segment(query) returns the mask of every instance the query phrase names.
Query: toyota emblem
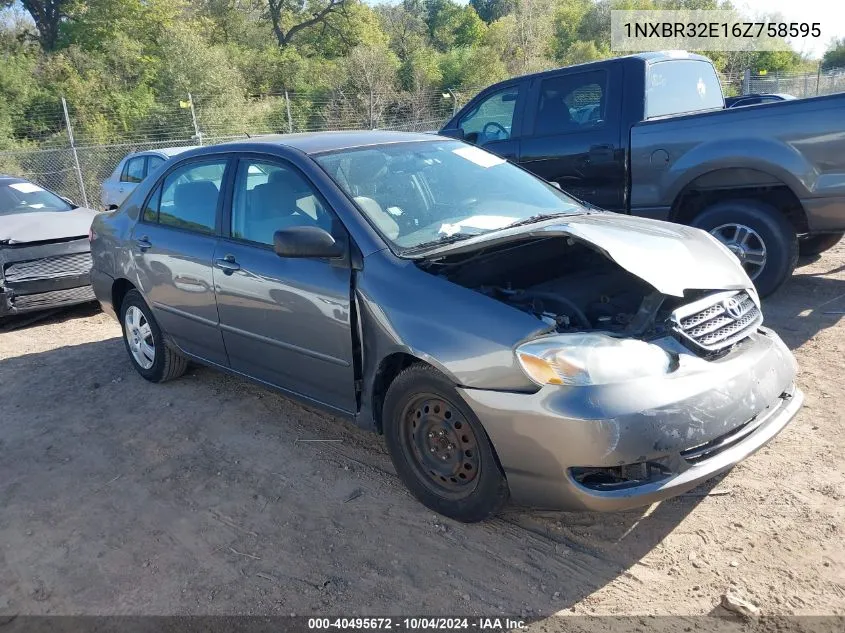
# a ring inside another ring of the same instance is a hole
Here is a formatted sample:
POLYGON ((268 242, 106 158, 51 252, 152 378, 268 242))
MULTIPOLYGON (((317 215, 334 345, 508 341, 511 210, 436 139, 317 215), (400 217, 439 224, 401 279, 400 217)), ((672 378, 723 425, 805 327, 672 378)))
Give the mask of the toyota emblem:
POLYGON ((742 316, 742 302, 734 296, 723 301, 722 305, 727 315, 737 322, 742 316))

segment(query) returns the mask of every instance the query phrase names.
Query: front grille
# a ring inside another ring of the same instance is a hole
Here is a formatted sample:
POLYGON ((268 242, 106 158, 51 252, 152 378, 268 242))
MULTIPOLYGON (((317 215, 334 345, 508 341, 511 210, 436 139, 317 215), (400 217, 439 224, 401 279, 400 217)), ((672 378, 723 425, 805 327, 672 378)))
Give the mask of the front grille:
POLYGON ((20 310, 40 308, 44 308, 69 303, 81 303, 95 300, 95 296, 91 286, 82 286, 84 287, 26 295, 14 296, 12 306, 20 310))
POLYGON ((761 312, 749 294, 745 291, 719 293, 679 308, 673 312, 671 320, 675 332, 683 342, 690 342, 696 347, 707 352, 715 352, 726 349, 747 337, 762 323, 763 319, 761 312))
POLYGON ((55 256, 30 261, 16 262, 7 265, 4 271, 4 276, 7 283, 19 283, 70 276, 76 276, 88 273, 92 266, 92 260, 89 252, 55 256))

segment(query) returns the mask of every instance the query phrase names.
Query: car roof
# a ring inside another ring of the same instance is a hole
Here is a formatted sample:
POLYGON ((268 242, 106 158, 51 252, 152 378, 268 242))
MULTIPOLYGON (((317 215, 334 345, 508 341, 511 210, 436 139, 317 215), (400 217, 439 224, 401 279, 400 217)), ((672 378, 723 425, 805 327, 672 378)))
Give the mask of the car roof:
POLYGON ((290 147, 310 155, 333 151, 379 145, 411 142, 445 140, 452 140, 429 133, 403 132, 380 130, 362 130, 360 131, 339 131, 268 135, 239 140, 214 146, 218 148, 228 146, 238 146, 238 152, 251 145, 274 145, 290 147))
POLYGON ((133 156, 160 155, 160 156, 171 157, 193 149, 196 149, 200 146, 181 146, 177 147, 172 147, 156 148, 134 152, 129 155, 133 156))
POLYGON ((518 82, 526 79, 539 78, 555 75, 565 70, 576 69, 580 71, 586 71, 603 68, 608 62, 634 60, 640 60, 648 66, 660 62, 674 60, 690 60, 707 62, 712 65, 712 60, 704 56, 684 51, 652 51, 632 54, 555 68, 517 76, 492 84, 485 89, 518 82))
POLYGON ((3 174, 0 174, 0 185, 6 185, 15 183, 26 182, 31 182, 21 177, 3 174))

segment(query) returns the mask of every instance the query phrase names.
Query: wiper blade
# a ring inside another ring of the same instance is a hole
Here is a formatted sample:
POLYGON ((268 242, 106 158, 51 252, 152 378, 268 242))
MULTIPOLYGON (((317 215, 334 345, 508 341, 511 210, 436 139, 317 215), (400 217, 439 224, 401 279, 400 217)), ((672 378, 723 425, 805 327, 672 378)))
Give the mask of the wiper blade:
POLYGON ((503 229, 512 228, 535 223, 553 218, 577 215, 577 213, 573 213, 561 212, 562 213, 546 214, 540 214, 519 220, 505 226, 503 229))
POLYGON ((436 239, 418 244, 407 248, 402 251, 404 253, 416 252, 438 246, 450 244, 456 242, 476 236, 479 234, 471 233, 455 233, 450 235, 443 235, 436 239))

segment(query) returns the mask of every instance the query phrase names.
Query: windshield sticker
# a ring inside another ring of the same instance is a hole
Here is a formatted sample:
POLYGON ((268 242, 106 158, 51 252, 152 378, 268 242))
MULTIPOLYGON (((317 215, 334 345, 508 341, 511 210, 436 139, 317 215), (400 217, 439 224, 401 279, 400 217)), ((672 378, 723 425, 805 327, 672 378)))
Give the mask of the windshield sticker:
POLYGON ((503 228, 516 221, 518 218, 502 216, 485 216, 473 216, 453 224, 444 223, 440 228, 438 233, 450 236, 461 232, 466 229, 497 230, 503 228))
POLYGON ((24 182, 19 183, 12 183, 7 186, 23 193, 32 193, 41 191, 45 191, 42 188, 32 183, 24 182))
POLYGON ((473 146, 461 147, 452 150, 453 153, 482 167, 488 168, 505 163, 506 161, 499 157, 473 146))

